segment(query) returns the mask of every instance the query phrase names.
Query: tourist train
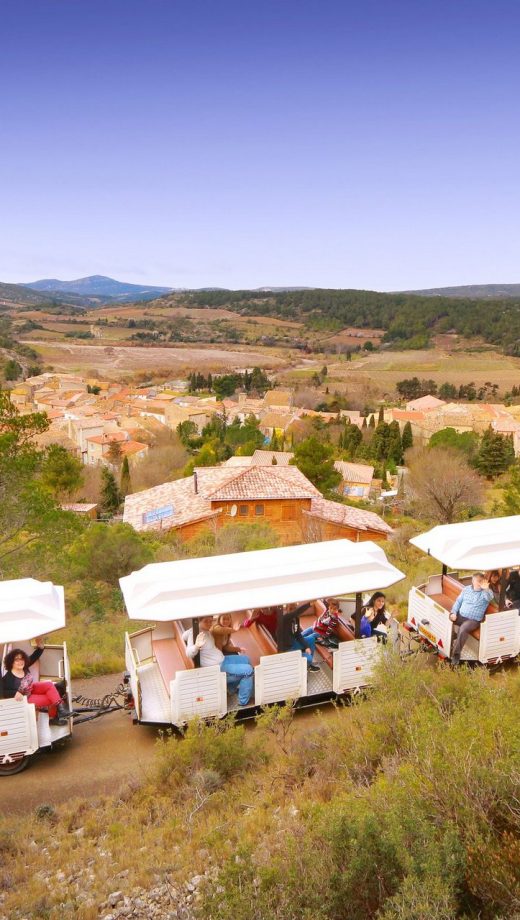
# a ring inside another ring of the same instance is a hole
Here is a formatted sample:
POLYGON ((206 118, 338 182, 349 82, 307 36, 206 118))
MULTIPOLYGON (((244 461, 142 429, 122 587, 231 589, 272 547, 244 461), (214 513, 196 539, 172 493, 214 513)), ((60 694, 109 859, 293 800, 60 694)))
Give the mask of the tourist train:
MULTIPOLYGON (((64 589, 49 582, 43 583, 31 578, 0 582, 0 656, 2 675, 5 675, 6 658, 14 649, 21 649, 28 657, 35 652, 33 640, 37 637, 49 635, 65 627, 65 612, 64 589)), ((40 750, 47 749, 69 738, 72 733, 72 717, 53 721, 46 709, 38 709, 24 695, 21 700, 14 698, 0 698, 0 777, 22 771, 28 764, 30 758, 40 750)), ((30 675, 36 683, 62 684, 62 690, 69 712, 72 706, 71 675, 66 643, 46 644, 36 661, 30 665, 30 675)))
MULTIPOLYGON (((363 607, 368 595, 381 592, 402 580, 406 575, 390 563, 379 543, 342 540, 151 564, 119 580, 129 619, 150 624, 125 636, 127 702, 137 723, 181 728, 193 718, 219 718, 233 712, 237 718, 253 717, 264 707, 290 700, 298 707, 313 706, 359 692, 370 685, 374 668, 385 644, 399 650, 402 631, 392 618, 385 636, 362 634, 363 607), (335 611, 333 642, 321 641, 314 631, 318 611, 335 611), (227 623, 213 639, 215 616, 227 623)), ((507 596, 508 579, 520 565, 520 516, 439 526, 412 539, 411 543, 441 563, 442 571, 410 590, 405 632, 441 657, 496 666, 520 654, 520 603, 507 596), (454 612, 462 592, 480 577, 472 573, 492 570, 497 577, 493 595, 488 585, 481 615, 473 630, 468 622, 464 647, 454 612)), ((16 648, 30 655, 36 636, 47 635, 65 626, 64 588, 29 578, 0 583, 0 647, 3 677, 8 654, 16 648)), ((0 777, 23 769, 35 753, 71 736, 73 719, 56 720, 26 699, 0 699, 0 777)), ((30 668, 35 680, 63 683, 64 700, 71 708, 72 690, 66 644, 46 644, 30 668)))

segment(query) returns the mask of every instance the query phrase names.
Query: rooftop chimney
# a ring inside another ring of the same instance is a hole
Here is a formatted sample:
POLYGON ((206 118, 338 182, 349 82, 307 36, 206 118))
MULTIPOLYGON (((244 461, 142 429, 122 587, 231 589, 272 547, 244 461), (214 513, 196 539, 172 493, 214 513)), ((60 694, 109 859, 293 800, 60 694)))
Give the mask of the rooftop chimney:
POLYGON ((194 469, 193 476, 194 486, 194 490, 195 494, 198 494, 198 486, 197 473, 194 469))

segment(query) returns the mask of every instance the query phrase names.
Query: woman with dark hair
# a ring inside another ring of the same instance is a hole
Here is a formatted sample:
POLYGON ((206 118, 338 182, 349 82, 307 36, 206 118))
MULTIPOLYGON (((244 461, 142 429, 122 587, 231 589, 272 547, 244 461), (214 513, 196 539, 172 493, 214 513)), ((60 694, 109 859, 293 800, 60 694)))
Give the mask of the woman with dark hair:
POLYGON ((44 681, 36 682, 31 674, 29 669, 31 665, 40 658, 44 650, 43 642, 38 639, 36 649, 30 656, 23 650, 19 648, 14 648, 5 656, 4 663, 5 672, 2 681, 2 694, 5 699, 13 698, 20 701, 26 696, 29 703, 34 704, 37 709, 48 709, 50 724, 64 725, 72 714, 64 706, 59 692, 52 681, 44 681))
POLYGON ((371 633, 386 643, 387 637, 387 630, 386 625, 391 616, 386 610, 386 598, 383 592, 376 591, 371 597, 366 605, 363 609, 363 619, 370 625, 371 633))
POLYGON ((505 604, 507 608, 518 608, 520 611, 520 573, 516 570, 510 571, 510 573, 506 591, 505 604))

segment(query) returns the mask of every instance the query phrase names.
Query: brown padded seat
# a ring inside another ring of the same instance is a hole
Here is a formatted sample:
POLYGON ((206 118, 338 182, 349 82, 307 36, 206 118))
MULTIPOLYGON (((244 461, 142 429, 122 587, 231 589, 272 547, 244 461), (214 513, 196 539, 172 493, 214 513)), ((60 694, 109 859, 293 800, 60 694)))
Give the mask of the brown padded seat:
MULTIPOLYGON (((442 578, 442 593, 437 593, 429 595, 432 599, 450 613, 455 601, 463 589, 468 586, 459 582, 453 577, 445 574, 442 578)), ((494 603, 490 603, 486 611, 486 615, 497 612, 497 608, 494 603)), ((469 634, 478 639, 480 638, 480 624, 469 634)))
MULTIPOLYGON (((355 638, 353 633, 347 626, 342 618, 338 627, 335 632, 340 642, 353 640, 355 638)), ((333 650, 317 643, 316 650, 332 670, 333 664, 333 650)), ((302 631, 313 626, 316 619, 316 615, 305 615, 299 618, 302 631)))
MULTIPOLYGON (((246 627, 242 628, 231 636, 231 641, 234 646, 244 648, 254 667, 260 663, 260 657, 276 653, 277 649, 274 641, 267 630, 257 623, 253 623, 250 627, 246 627)), ((247 618, 247 612, 242 613, 236 613, 232 615, 234 626, 239 625, 247 618)))
POLYGON ((167 690, 169 693, 171 679, 173 680, 177 671, 184 671, 194 668, 194 662, 186 655, 186 648, 182 636, 182 629, 178 623, 174 621, 174 638, 154 639, 152 633, 152 650, 167 690))

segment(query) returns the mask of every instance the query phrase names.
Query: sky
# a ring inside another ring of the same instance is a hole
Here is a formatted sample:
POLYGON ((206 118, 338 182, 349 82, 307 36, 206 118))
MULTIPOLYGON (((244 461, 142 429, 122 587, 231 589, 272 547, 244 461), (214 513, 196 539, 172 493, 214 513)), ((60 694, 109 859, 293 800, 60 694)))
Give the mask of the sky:
POLYGON ((291 285, 395 290, 457 284, 520 282, 520 2, 514 0, 138 0, 0 0, 0 281, 23 282, 49 276, 67 280, 100 273, 131 282, 184 288, 210 286, 238 288, 291 285))

